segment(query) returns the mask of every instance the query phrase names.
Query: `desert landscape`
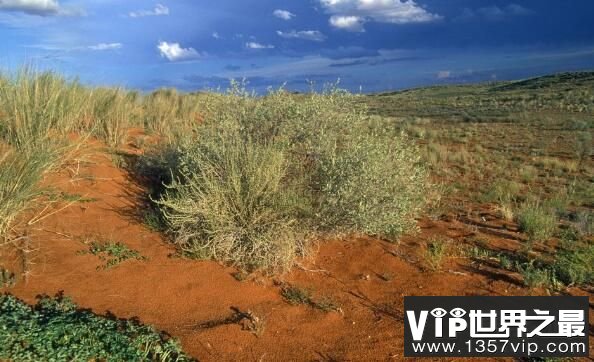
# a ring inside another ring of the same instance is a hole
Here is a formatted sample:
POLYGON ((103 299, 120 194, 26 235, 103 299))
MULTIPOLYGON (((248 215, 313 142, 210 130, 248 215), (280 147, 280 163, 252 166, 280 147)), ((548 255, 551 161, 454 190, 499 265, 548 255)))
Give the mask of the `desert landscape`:
POLYGON ((506 361, 529 362, 594 361, 594 1, 488 0, 216 0, 0 0, 0 362, 241 361, 506 361))
MULTIPOLYGON (((594 156, 591 149, 594 130, 594 72, 567 72, 520 80, 423 87, 386 93, 352 94, 331 83, 319 92, 289 92, 282 88, 256 95, 242 82, 232 82, 226 91, 189 93, 166 88, 147 93, 120 88, 91 87, 52 72, 36 72, 26 68, 0 77, 0 292, 0 359, 9 360, 316 361, 403 360, 403 296, 547 296, 551 295, 592 296, 594 292, 594 156)), ((589 324, 590 356, 594 345, 594 328, 589 324)), ((590 298, 590 321, 594 320, 594 306, 590 298)))

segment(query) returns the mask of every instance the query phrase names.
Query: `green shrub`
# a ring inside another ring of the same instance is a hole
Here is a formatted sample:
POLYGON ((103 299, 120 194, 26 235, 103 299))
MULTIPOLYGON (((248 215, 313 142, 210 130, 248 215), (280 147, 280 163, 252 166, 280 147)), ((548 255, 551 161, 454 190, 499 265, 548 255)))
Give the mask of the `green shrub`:
POLYGON ((392 239, 396 238, 404 233, 415 230, 416 226, 415 218, 425 205, 425 199, 427 195, 426 172, 420 165, 419 154, 414 146, 404 137, 396 136, 389 138, 378 137, 373 134, 363 134, 351 138, 343 145, 338 144, 320 154, 315 186, 317 190, 316 202, 319 207, 320 224, 328 229, 360 232, 392 239))
POLYGON ((545 241, 551 237, 557 228, 557 219, 554 210, 542 207, 539 203, 533 202, 528 202, 517 212, 517 221, 521 231, 526 233, 530 241, 545 241))
POLYGON ((306 242, 298 224, 299 199, 295 192, 284 181, 287 176, 287 160, 285 154, 273 146, 260 145, 239 136, 232 130, 222 133, 200 137, 195 143, 184 148, 179 159, 181 177, 170 184, 158 203, 162 208, 165 219, 175 233, 177 242, 186 253, 201 258, 213 258, 234 264, 244 269, 285 269, 291 266, 294 258, 306 252, 306 242))
POLYGON ((552 268, 540 265, 533 261, 522 265, 517 265, 517 270, 522 276, 524 285, 530 288, 538 288, 540 287, 550 289, 557 289, 559 286, 559 282, 556 277, 555 272, 552 268))
POLYGON ((556 258, 554 266, 556 274, 559 280, 568 285, 592 285, 594 282, 594 244, 586 247, 578 248, 561 252, 556 258))
POLYGON ((181 350, 178 342, 158 333, 151 327, 142 325, 134 321, 110 319, 98 316, 86 310, 80 310, 67 298, 41 298, 35 307, 31 307, 11 295, 0 296, 0 359, 17 361, 66 360, 88 361, 92 360, 101 361, 184 361, 189 359, 181 350))
POLYGON ((330 90, 324 94, 292 95, 281 90, 259 98, 249 95, 236 83, 229 93, 217 101, 216 111, 196 128, 194 135, 179 139, 174 159, 156 156, 154 164, 161 171, 168 168, 171 181, 157 202, 182 249, 191 255, 218 259, 247 268, 288 268, 296 256, 303 254, 307 248, 303 235, 334 233, 359 232, 393 239, 404 233, 416 230, 416 218, 425 205, 429 183, 416 146, 396 129, 396 125, 378 117, 371 118, 354 103, 353 96, 338 90, 330 90))

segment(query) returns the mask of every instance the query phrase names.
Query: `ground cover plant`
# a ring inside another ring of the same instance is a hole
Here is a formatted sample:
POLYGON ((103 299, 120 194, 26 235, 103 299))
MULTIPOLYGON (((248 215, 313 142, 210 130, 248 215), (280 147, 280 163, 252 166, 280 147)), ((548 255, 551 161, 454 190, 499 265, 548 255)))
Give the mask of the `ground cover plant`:
POLYGON ((118 320, 95 315, 89 311, 81 310, 69 299, 60 296, 55 298, 43 297, 32 307, 10 295, 0 296, 0 358, 9 360, 28 361, 51 360, 93 360, 116 361, 182 361, 191 360, 182 351, 177 341, 160 334, 152 328, 131 320, 118 320))
POLYGON ((109 269, 127 260, 138 260, 142 261, 147 260, 137 251, 131 249, 121 242, 115 242, 112 241, 108 242, 92 242, 88 250, 83 250, 78 253, 82 255, 89 254, 97 256, 102 261, 106 263, 98 267, 98 269, 109 269))

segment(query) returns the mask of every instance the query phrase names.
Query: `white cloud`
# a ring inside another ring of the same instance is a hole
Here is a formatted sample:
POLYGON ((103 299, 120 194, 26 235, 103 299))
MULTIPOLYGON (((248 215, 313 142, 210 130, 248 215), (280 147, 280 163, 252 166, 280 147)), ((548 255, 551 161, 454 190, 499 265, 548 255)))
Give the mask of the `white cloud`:
POLYGON ((93 50, 99 51, 120 49, 124 46, 120 43, 101 43, 96 45, 88 46, 88 49, 93 50))
POLYGON ((447 70, 449 71, 439 71, 437 74, 437 78, 440 79, 447 79, 451 77, 451 71, 447 70))
POLYGON ((286 10, 276 9, 278 10, 274 10, 273 15, 281 19, 286 20, 290 20, 294 17, 296 16, 296 15, 286 10))
POLYGON ((416 4, 414 0, 319 0, 321 4, 325 9, 327 13, 331 14, 330 23, 333 26, 340 29, 352 31, 363 31, 363 26, 365 22, 373 21, 375 22, 397 24, 420 23, 435 21, 441 18, 441 16, 429 12, 420 6, 416 4))
POLYGON ((75 16, 84 15, 84 11, 80 9, 70 8, 62 8, 57 0, 0 0, 0 11, 7 11, 20 12, 31 15, 44 16, 51 16, 55 15, 66 16, 75 16))
POLYGON ((248 48, 251 49, 273 49, 274 47, 273 45, 257 43, 258 42, 248 42, 244 45, 248 48))
POLYGON ((157 48, 160 52, 161 56, 166 58, 171 61, 177 61, 195 59, 200 57, 200 54, 193 48, 182 48, 179 43, 170 43, 163 41, 158 44, 157 48))
POLYGON ((316 41, 320 42, 326 39, 325 35, 319 31, 315 30, 311 30, 297 31, 293 30, 289 32, 284 32, 279 30, 277 33, 280 36, 287 39, 300 39, 305 40, 316 41))
POLYGON ((342 16, 334 15, 330 17, 329 22, 333 27, 344 30, 356 32, 363 32, 364 30, 363 23, 364 25, 364 19, 358 16, 342 16))
POLYGON ((218 32, 213 32, 212 35, 213 38, 216 39, 220 39, 221 37, 218 32))
POLYGON ((156 4, 154 9, 152 10, 141 10, 129 13, 129 16, 135 18, 139 17, 154 16, 162 16, 169 15, 169 8, 161 4, 156 4))

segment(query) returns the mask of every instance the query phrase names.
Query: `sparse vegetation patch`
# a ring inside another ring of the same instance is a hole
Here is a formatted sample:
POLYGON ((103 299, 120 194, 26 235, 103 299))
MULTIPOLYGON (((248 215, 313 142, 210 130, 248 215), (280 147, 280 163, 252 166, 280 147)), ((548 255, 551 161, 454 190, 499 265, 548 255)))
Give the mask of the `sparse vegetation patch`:
POLYGON ((131 259, 143 261, 147 259, 137 251, 131 249, 123 243, 117 242, 108 242, 104 243, 96 242, 92 242, 88 250, 84 250, 79 252, 80 255, 89 254, 97 256, 100 260, 105 262, 105 264, 98 267, 98 269, 109 269, 116 266, 125 261, 131 259))

